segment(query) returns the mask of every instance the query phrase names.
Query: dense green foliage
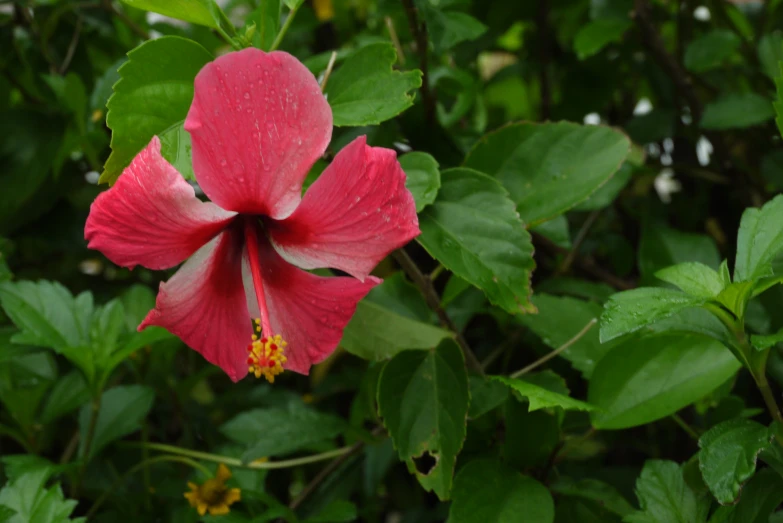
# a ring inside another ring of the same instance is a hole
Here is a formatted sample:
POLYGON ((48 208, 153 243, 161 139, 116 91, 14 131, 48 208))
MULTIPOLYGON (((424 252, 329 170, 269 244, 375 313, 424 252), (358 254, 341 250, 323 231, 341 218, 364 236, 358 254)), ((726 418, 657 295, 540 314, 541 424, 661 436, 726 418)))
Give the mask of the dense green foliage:
POLYGON ((783 1, 592 0, 0 0, 0 523, 88 521, 367 522, 538 523, 770 523, 783 521, 783 395, 783 195, 783 38, 783 1), (192 184, 191 141, 183 123, 193 98, 195 74, 216 56, 250 46, 289 51, 318 78, 334 114, 333 142, 307 178, 311 184, 338 150, 363 133, 371 145, 396 149, 416 204, 422 234, 382 262, 373 273, 384 279, 359 305, 335 353, 305 376, 286 371, 272 385, 249 377, 236 384, 160 327, 135 331, 155 302, 156 286, 174 272, 119 268, 85 245, 84 227, 90 204, 156 134, 164 155, 192 184), (206 483, 223 485, 222 463, 232 471, 226 487, 242 493, 227 515, 200 515, 182 495, 206 483))

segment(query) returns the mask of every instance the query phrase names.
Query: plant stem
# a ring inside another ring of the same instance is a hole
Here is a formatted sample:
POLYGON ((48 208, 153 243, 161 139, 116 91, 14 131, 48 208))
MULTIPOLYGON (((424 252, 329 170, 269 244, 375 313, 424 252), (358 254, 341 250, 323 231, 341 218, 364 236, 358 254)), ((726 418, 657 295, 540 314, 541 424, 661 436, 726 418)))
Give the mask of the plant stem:
POLYGON ((331 55, 322 79, 320 87, 322 92, 324 92, 330 75, 334 66, 335 60, 336 62, 337 52, 333 51, 331 55))
POLYGON ((431 279, 423 274, 416 264, 403 248, 394 251, 393 255, 404 271, 423 294, 428 305, 438 316, 442 324, 452 331, 458 344, 462 350, 468 367, 480 375, 484 374, 481 364, 472 351, 456 325, 446 312, 440 305, 440 298, 432 283, 431 279))
POLYGON ((590 229, 597 219, 601 211, 600 209, 592 212, 587 218, 578 232, 571 248, 556 272, 556 275, 562 275, 568 271, 576 258, 579 249, 589 233, 590 229))
POLYGON ((313 455, 285 460, 270 462, 261 462, 257 460, 245 463, 239 459, 215 454, 186 449, 172 445, 157 443, 146 443, 145 447, 149 449, 206 461, 221 463, 235 467, 251 469, 276 469, 289 468, 297 466, 326 460, 339 457, 351 451, 352 447, 345 447, 313 455))
POLYGON ((517 371, 510 375, 511 378, 517 378, 527 373, 552 359, 574 344, 580 339, 597 323, 597 319, 593 318, 574 336, 556 349, 527 366, 517 371))
POLYGON ((112 493, 132 475, 140 470, 144 469, 152 464, 162 462, 177 462, 185 464, 204 473, 207 477, 211 477, 212 473, 205 467, 192 459, 178 456, 157 456, 142 461, 136 464, 123 474, 112 484, 110 488, 101 495, 94 503, 86 515, 86 519, 89 520, 112 493))
POLYGON ((783 423, 783 417, 778 406, 775 398, 768 381, 765 372, 761 372, 758 376, 754 376, 755 381, 768 409, 774 420, 780 423, 783 423))
POLYGON ((273 42, 269 52, 276 50, 281 43, 284 37, 292 23, 296 14, 298 11, 299 7, 290 11, 285 21, 278 34, 273 42))
POLYGON ((693 439, 697 441, 699 440, 699 435, 676 413, 671 415, 671 418, 693 439))
POLYGON ((93 399, 91 403, 91 413, 86 435, 84 437, 84 445, 83 462, 76 480, 71 491, 71 497, 78 497, 79 490, 85 474, 88 465, 90 460, 90 453, 95 434, 96 428, 101 406, 101 400, 102 394, 100 391, 93 399))

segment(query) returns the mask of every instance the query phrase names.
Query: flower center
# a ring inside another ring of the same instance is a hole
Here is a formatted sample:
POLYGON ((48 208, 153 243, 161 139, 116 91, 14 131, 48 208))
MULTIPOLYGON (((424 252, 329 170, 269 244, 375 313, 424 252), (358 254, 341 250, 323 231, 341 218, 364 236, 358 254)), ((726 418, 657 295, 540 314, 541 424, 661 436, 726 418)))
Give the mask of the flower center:
POLYGON ((256 334, 253 334, 252 339, 247 348, 249 354, 247 360, 249 373, 254 374, 256 378, 264 377, 270 383, 274 383, 275 376, 281 374, 284 370, 282 365, 288 360, 284 355, 284 350, 287 344, 279 334, 273 336, 261 337, 261 320, 256 318, 255 323, 256 334))

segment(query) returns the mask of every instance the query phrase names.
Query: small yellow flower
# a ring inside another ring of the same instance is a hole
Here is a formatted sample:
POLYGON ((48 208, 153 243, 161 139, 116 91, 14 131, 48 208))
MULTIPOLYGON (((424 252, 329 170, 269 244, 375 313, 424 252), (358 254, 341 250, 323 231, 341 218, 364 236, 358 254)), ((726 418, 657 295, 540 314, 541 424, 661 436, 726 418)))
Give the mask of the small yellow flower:
POLYGON ((196 508, 199 514, 203 516, 208 511, 213 516, 226 514, 230 512, 229 506, 241 499, 241 492, 239 488, 227 488, 224 483, 231 478, 231 473, 227 467, 221 463, 218 468, 215 478, 207 480, 200 486, 188 481, 188 487, 192 490, 184 494, 192 507, 196 508))

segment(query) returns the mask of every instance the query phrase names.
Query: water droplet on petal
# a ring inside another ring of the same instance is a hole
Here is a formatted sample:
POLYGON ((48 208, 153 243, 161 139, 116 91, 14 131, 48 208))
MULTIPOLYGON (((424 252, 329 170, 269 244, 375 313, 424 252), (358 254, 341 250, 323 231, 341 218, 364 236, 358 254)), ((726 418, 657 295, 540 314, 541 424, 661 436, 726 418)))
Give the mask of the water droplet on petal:
POLYGON ((246 100, 250 99, 250 95, 249 92, 245 92, 244 95, 243 95, 246 100))

